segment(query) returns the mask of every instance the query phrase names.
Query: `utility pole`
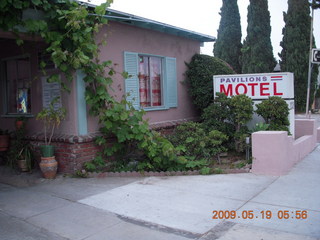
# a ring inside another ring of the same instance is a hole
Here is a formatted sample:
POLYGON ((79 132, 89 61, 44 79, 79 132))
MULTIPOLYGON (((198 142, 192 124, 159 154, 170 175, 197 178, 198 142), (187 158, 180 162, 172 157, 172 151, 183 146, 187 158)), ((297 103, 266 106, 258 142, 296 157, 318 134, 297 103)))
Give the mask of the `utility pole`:
MULTIPOLYGON (((307 91, 306 108, 306 117, 308 117, 309 109, 310 91, 311 76, 312 70, 312 64, 311 59, 312 61, 312 57, 313 37, 313 26, 314 10, 311 4, 312 13, 311 16, 311 21, 310 38, 309 56, 309 65, 308 76, 307 91)), ((314 2, 314 0, 312 0, 312 5, 314 2)))

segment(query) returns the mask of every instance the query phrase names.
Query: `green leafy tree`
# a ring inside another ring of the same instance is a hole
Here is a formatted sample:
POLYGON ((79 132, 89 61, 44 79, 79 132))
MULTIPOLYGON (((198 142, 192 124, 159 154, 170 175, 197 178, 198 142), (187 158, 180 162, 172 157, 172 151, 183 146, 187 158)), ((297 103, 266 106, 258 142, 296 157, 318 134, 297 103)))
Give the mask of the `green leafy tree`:
POLYGON ((220 25, 219 26, 217 39, 214 46, 214 56, 219 58, 223 60, 232 66, 232 67, 237 73, 241 73, 241 68, 239 60, 241 53, 241 46, 242 48, 241 39, 242 35, 241 30, 239 9, 238 7, 237 0, 223 0, 223 4, 222 6, 220 15, 221 15, 220 25))
MULTIPOLYGON (((288 0, 288 11, 284 15, 285 26, 282 31, 283 35, 283 39, 281 43, 282 50, 279 55, 281 59, 280 63, 281 71, 294 73, 295 108, 299 111, 305 111, 307 91, 308 67, 309 57, 310 35, 310 9, 308 0, 288 0)), ((311 94, 314 90, 314 84, 316 80, 316 73, 314 70, 311 83, 311 94)), ((309 95, 313 98, 313 94, 309 95)))
POLYGON ((242 73, 253 73, 272 72, 276 64, 273 54, 273 49, 271 43, 270 36, 271 32, 270 19, 270 14, 268 10, 268 0, 250 0, 250 4, 248 8, 248 19, 247 36, 243 44, 242 53, 242 73))

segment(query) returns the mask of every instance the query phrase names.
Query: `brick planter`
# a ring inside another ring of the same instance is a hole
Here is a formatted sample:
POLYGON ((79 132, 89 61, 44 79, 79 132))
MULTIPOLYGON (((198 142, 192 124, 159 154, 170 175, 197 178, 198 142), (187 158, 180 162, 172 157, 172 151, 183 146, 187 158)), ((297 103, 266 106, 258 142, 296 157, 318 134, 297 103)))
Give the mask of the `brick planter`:
MULTIPOLYGON (((96 135, 90 135, 83 137, 66 135, 56 136, 52 139, 52 144, 55 148, 55 156, 58 163, 58 172, 63 173, 73 173, 78 170, 81 170, 84 163, 93 160, 99 151, 101 151, 101 147, 97 146, 94 142, 96 135)), ((44 144, 44 139, 43 135, 38 135, 29 137, 30 143, 34 146, 35 152, 35 156, 38 162, 40 162, 40 146, 44 144)), ((112 143, 112 139, 110 139, 110 144, 112 143)))

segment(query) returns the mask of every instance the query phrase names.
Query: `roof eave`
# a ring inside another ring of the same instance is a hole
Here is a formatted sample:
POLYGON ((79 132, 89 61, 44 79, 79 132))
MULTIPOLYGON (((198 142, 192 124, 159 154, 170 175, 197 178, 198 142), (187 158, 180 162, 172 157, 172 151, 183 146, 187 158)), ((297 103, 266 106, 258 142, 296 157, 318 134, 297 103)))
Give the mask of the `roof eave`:
MULTIPOLYGON (((147 29, 149 29, 186 38, 194 40, 201 42, 212 42, 216 41, 216 38, 212 36, 185 29, 160 22, 131 14, 112 9, 108 8, 107 7, 105 17, 110 20, 119 22, 147 29)), ((88 3, 83 3, 81 4, 85 4, 91 7, 95 7, 95 5, 88 3)))

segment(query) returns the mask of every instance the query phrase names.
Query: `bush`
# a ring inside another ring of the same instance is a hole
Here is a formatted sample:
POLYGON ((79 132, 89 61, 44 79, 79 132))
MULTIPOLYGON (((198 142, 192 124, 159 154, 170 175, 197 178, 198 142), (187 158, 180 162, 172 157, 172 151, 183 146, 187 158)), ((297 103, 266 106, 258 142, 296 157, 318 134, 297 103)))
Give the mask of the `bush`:
POLYGON ((265 100, 259 104, 256 105, 257 108, 256 113, 264 118, 264 119, 269 126, 268 130, 271 130, 280 131, 280 130, 289 132, 289 128, 290 123, 288 119, 289 112, 289 108, 285 100, 279 97, 273 96, 274 97, 269 97, 269 99, 265 100))
POLYGON ((186 81, 190 86, 189 88, 189 92, 192 98, 195 105, 201 112, 213 102, 213 75, 231 74, 235 73, 230 66, 229 66, 223 61, 217 58, 205 55, 197 54, 193 56, 193 57, 190 63, 186 64, 188 68, 186 75, 187 78, 186 81))
POLYGON ((238 95, 228 98, 223 94, 217 94, 217 96, 213 103, 207 108, 204 111, 202 115, 203 124, 208 131, 215 129, 220 131, 226 134, 229 138, 231 143, 228 147, 232 148, 234 147, 237 152, 243 152, 245 144, 245 139, 248 135, 248 130, 245 124, 252 119, 253 111, 253 104, 252 100, 248 97, 244 95, 238 95))
POLYGON ((231 114, 231 120, 235 127, 236 132, 238 132, 244 127, 246 123, 252 119, 253 113, 253 103, 252 99, 245 95, 241 94, 241 95, 232 96, 230 99, 230 103, 229 106, 231 114))
POLYGON ((213 157, 217 157, 221 152, 225 152, 227 149, 222 145, 228 138, 227 136, 219 131, 215 130, 208 132, 204 130, 202 124, 194 122, 188 122, 178 126, 175 130, 172 136, 169 137, 174 146, 181 148, 181 154, 195 161, 203 159, 209 160, 213 157))
POLYGON ((221 93, 217 93, 217 95, 213 103, 212 103, 206 108, 204 110, 201 116, 204 128, 208 131, 215 130, 217 130, 231 137, 232 136, 234 132, 234 128, 230 121, 231 112, 229 107, 230 103, 230 98, 228 98, 225 94, 221 93))

